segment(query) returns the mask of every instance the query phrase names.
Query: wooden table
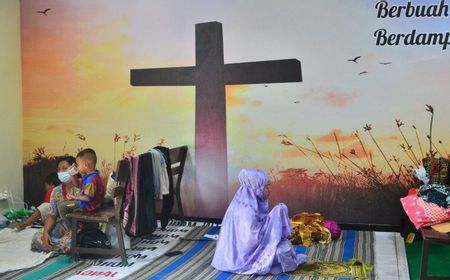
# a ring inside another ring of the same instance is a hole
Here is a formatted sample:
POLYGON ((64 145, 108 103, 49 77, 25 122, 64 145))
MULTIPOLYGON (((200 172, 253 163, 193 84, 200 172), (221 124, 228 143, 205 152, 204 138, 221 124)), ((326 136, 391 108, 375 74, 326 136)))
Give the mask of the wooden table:
MULTIPOLYGON (((428 227, 420 229, 423 239, 422 253, 422 257, 420 273, 420 280, 437 280, 450 279, 450 276, 441 277, 433 276, 427 276, 427 265, 429 250, 430 243, 439 243, 450 244, 450 235, 448 234, 441 233, 428 227)), ((449 270, 450 272, 450 267, 449 270)))

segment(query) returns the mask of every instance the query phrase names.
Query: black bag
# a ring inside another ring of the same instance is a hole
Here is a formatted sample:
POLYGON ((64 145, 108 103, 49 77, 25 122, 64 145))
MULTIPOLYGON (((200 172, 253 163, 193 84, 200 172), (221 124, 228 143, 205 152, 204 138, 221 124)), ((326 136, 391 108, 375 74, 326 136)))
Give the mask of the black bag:
MULTIPOLYGON (((87 248, 94 248, 111 249, 112 247, 110 242, 107 237, 105 233, 103 233, 100 229, 96 228, 87 228, 79 233, 77 237, 77 243, 78 247, 87 248)), ((99 258, 103 256, 94 254, 80 254, 80 258, 99 258)))

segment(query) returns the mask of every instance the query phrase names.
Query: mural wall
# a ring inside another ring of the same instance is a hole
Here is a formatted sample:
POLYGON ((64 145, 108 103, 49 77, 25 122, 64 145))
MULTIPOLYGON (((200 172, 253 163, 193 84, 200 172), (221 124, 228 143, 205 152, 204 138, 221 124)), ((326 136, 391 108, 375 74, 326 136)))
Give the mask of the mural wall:
MULTIPOLYGON (((90 147, 96 150, 100 159, 99 168, 106 174, 112 170, 116 161, 126 155, 142 153, 159 144, 170 147, 189 145, 189 155, 183 185, 183 202, 188 216, 221 218, 238 185, 237 174, 241 168, 260 168, 269 172, 272 182, 271 204, 286 202, 292 214, 303 211, 321 212, 327 218, 349 223, 397 224, 402 215, 399 200, 413 184, 410 171, 432 150, 436 157, 449 157, 450 131, 446 122, 449 118, 450 29, 449 4, 445 1, 347 1, 344 6, 340 1, 121 1, 115 0, 79 1, 21 0, 24 142, 25 170, 38 170, 55 156, 77 153, 80 148, 90 147), (131 69, 156 69, 134 78, 131 69), (201 31, 207 22, 215 22, 216 29, 201 31)), ((25 179, 27 190, 39 178, 25 179)))

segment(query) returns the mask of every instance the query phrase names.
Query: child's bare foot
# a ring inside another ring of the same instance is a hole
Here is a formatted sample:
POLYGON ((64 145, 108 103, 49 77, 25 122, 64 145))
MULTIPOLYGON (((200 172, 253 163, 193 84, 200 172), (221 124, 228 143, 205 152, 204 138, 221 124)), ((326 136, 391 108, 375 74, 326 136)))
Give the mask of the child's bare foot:
POLYGON ((20 231, 26 228, 26 225, 22 223, 18 223, 17 221, 13 221, 14 224, 17 231, 20 231))

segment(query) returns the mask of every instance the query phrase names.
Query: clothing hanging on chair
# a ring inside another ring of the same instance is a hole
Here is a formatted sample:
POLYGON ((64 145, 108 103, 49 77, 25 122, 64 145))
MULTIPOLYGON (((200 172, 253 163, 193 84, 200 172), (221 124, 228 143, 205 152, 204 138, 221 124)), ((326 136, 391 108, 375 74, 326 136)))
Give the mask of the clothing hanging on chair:
POLYGON ((138 156, 127 157, 130 161, 130 177, 126 189, 125 199, 123 207, 123 225, 127 234, 133 236, 139 236, 152 233, 157 227, 154 198, 153 179, 153 172, 149 172, 152 168, 152 157, 150 153, 146 153, 138 156))
POLYGON ((170 156, 169 152, 169 148, 161 146, 156 146, 158 147, 154 147, 154 149, 159 150, 164 156, 166 167, 168 180, 169 192, 168 194, 163 195, 163 203, 161 213, 161 226, 164 230, 167 225, 170 219, 170 215, 172 211, 174 202, 174 193, 173 178, 172 174, 170 156))
POLYGON ((155 204, 155 192, 159 192, 158 197, 163 199, 161 214, 161 227, 164 229, 168 224, 174 201, 173 196, 173 181, 171 169, 171 165, 168 148, 159 146, 142 155, 128 157, 130 163, 130 178, 126 188, 124 204, 123 205, 123 225, 127 234, 133 236, 138 236, 152 233, 157 228, 155 204), (154 187, 159 185, 159 190, 154 187))

